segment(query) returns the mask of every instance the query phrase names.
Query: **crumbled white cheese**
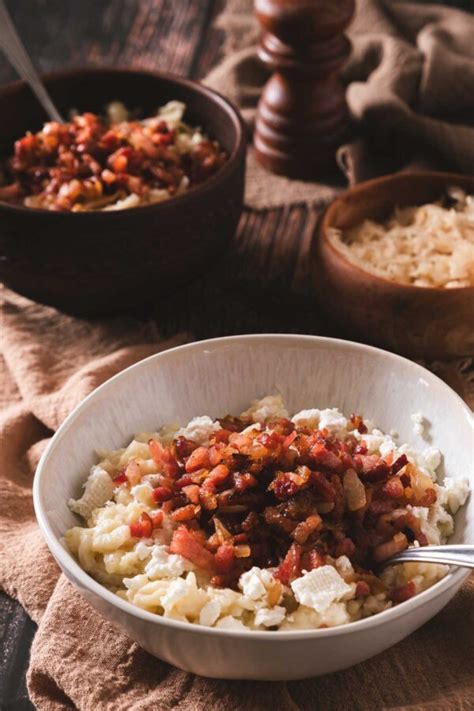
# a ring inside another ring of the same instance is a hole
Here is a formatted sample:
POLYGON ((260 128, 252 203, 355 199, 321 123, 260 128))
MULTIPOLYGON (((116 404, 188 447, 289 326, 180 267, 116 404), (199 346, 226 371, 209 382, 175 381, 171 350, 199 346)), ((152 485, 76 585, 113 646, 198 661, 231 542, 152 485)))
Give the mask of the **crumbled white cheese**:
POLYGON ((112 498, 114 488, 114 484, 110 475, 102 468, 98 466, 93 466, 90 474, 85 484, 84 492, 81 498, 77 500, 71 499, 68 502, 68 506, 73 512, 78 514, 87 520, 94 509, 101 507, 112 498))
POLYGON ((445 477, 442 483, 438 488, 439 499, 441 504, 447 506, 452 514, 455 515, 459 508, 466 502, 470 489, 469 480, 466 478, 461 478, 445 477))
POLYGON ((245 419, 249 418, 254 422, 261 422, 268 418, 288 418, 289 414, 284 405, 284 403, 281 395, 269 395, 260 400, 253 400, 250 407, 239 416, 245 419))
POLYGON ((154 502, 152 493, 153 489, 150 483, 143 479, 141 483, 136 485, 131 488, 131 493, 135 500, 148 506, 153 506, 154 502))
POLYGON ((296 427, 307 427, 312 429, 316 429, 318 428, 321 411, 318 409, 305 409, 297 413, 291 418, 296 427))
POLYGON ((193 572, 189 572, 185 579, 179 578, 170 581, 165 593, 161 598, 161 604, 164 610, 165 617, 166 616, 198 620, 201 610, 208 600, 207 592, 197 586, 196 577, 193 572))
POLYGON ((256 600, 266 595, 268 588, 277 581, 269 570, 259 568, 255 566, 248 571, 240 576, 239 583, 239 587, 243 592, 244 595, 252 600, 256 600))
POLYGON ((319 429, 327 429, 334 434, 341 433, 345 434, 347 431, 348 419, 336 408, 321 409, 319 424, 319 429))
POLYGON ((335 568, 329 565, 324 565, 309 572, 291 583, 291 587, 295 595, 296 600, 301 604, 312 608, 319 613, 324 613, 332 603, 339 600, 346 594, 351 592, 351 588, 338 573, 335 568))
POLYGON ((154 580, 162 578, 171 578, 180 577, 184 572, 193 569, 192 564, 183 557, 179 555, 169 553, 167 546, 161 545, 157 545, 153 547, 151 558, 145 568, 145 572, 150 580, 154 580))
POLYGON ((260 626, 271 627, 280 625, 283 621, 285 617, 286 613, 286 609, 280 606, 276 606, 272 608, 262 608, 258 610, 255 616, 255 625, 260 626))
POLYGON ((176 432, 176 436, 182 436, 197 443, 202 445, 207 444, 212 433, 222 428, 218 422, 214 421, 208 416, 200 416, 192 419, 187 425, 176 432))

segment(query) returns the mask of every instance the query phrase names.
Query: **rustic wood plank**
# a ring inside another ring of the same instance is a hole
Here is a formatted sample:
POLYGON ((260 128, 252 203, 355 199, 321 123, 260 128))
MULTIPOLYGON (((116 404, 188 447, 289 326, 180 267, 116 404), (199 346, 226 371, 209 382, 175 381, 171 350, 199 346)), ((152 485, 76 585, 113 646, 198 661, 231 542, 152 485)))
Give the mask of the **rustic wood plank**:
POLYGON ((29 658, 29 649, 37 626, 30 620, 20 605, 0 592, 0 637, 1 641, 0 660, 0 709, 7 711, 28 711, 33 708, 28 698, 25 681, 25 677, 29 658))
MULTIPOLYGON (((207 51, 206 43, 200 43, 203 32, 207 33, 213 14, 215 2, 211 0, 119 0, 103 2, 77 2, 73 0, 7 0, 7 4, 20 34, 37 67, 43 72, 70 66, 88 65, 95 66, 132 66, 150 69, 158 69, 188 76, 193 66, 199 66, 199 48, 207 51)), ((0 59, 0 83, 14 80, 16 75, 2 55, 0 59)))

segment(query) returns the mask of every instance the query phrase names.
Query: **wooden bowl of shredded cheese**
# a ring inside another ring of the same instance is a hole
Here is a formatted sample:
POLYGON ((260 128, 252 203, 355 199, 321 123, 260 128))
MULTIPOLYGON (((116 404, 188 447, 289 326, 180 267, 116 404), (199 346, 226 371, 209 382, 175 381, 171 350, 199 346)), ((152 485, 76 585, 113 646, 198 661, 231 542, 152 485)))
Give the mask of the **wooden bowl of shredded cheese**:
POLYGON ((317 238, 313 245, 313 275, 319 301, 330 323, 346 336, 388 348, 413 357, 444 358, 474 354, 474 177, 445 173, 421 172, 417 173, 399 173, 359 184, 339 196, 327 209, 320 222, 317 238))

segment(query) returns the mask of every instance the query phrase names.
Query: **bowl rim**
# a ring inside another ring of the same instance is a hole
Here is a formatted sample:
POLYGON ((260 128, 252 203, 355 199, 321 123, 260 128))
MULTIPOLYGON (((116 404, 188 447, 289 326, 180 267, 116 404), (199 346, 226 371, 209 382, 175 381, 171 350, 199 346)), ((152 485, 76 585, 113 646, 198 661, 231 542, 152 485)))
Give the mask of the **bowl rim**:
POLYGON ((446 575, 432 586, 409 600, 367 618, 331 628, 279 631, 239 630, 226 630, 172 619, 144 610, 117 596, 86 573, 54 533, 50 524, 47 512, 43 510, 41 486, 50 453, 58 441, 62 439, 73 425, 77 417, 88 407, 89 401, 105 393, 120 379, 134 377, 134 372, 148 363, 172 357, 177 352, 200 350, 215 346, 220 347, 237 342, 280 341, 299 343, 331 344, 338 348, 382 354, 394 363, 401 362, 407 363, 424 378, 456 400, 470 422, 474 432, 474 417, 472 411, 459 395, 435 374, 409 359, 379 348, 347 340, 303 334, 246 334, 202 340, 174 347, 147 357, 121 371, 103 383, 82 400, 67 417, 55 433, 41 457, 33 480, 33 500, 35 514, 42 534, 50 550, 62 568, 75 578, 83 588, 125 613, 144 621, 192 633, 208 635, 217 634, 224 637, 263 640, 295 640, 338 636, 368 630, 401 617, 463 582, 470 574, 469 570, 451 567, 446 575))
MULTIPOLYGON (((74 214, 74 219, 89 220, 109 218, 116 219, 125 214, 128 216, 140 208, 140 215, 145 211, 157 210, 165 212, 177 204, 184 205, 187 201, 202 197, 213 190, 216 185, 227 177, 245 154, 247 142, 247 129, 241 115, 236 106, 219 92, 195 80, 179 76, 173 73, 139 68, 118 66, 120 67, 78 67, 40 74, 40 78, 46 83, 64 80, 74 77, 112 74, 116 76, 125 74, 130 76, 139 75, 160 81, 163 80, 187 88, 224 111, 230 118, 236 133, 236 141, 225 164, 207 180, 185 192, 158 203, 110 211, 101 210, 78 212, 49 210, 44 208, 32 208, 21 205, 15 205, 0 200, 0 209, 12 213, 39 215, 50 215, 55 219, 67 219, 74 214)), ((0 87, 0 99, 28 88, 25 80, 18 80, 0 87)))
POLYGON ((415 180, 427 180, 431 178, 445 178, 447 183, 461 180, 474 182, 474 176, 464 174, 439 171, 426 171, 418 170, 411 172, 399 172, 370 179, 354 185, 337 195, 325 209, 316 232, 316 237, 314 241, 315 249, 312 255, 312 260, 317 259, 315 252, 323 245, 341 262, 355 274, 359 275, 361 281, 370 282, 382 289, 389 287, 408 295, 435 293, 444 295, 451 294, 470 293, 474 294, 474 285, 447 289, 443 287, 424 287, 399 283, 365 270, 361 267, 348 259, 345 254, 338 249, 329 238, 328 230, 335 229, 330 223, 339 202, 344 200, 349 196, 354 196, 362 198, 366 190, 378 185, 388 184, 408 178, 415 178, 415 180))

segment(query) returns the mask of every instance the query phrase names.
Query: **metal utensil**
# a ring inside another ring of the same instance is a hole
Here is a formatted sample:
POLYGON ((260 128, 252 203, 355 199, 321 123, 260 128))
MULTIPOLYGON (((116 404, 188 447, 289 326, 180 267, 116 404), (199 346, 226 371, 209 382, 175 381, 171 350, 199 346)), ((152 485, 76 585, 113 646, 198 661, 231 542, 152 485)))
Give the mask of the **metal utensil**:
POLYGON ((63 119, 55 106, 37 73, 17 33, 9 13, 3 0, 0 0, 0 46, 3 50, 7 58, 19 74, 29 85, 50 118, 55 121, 63 123, 63 119))
POLYGON ((474 545, 470 544, 450 544, 438 546, 427 546, 416 548, 409 548, 382 562, 382 566, 391 565, 406 562, 415 562, 438 563, 452 565, 469 568, 474 568, 474 545))

